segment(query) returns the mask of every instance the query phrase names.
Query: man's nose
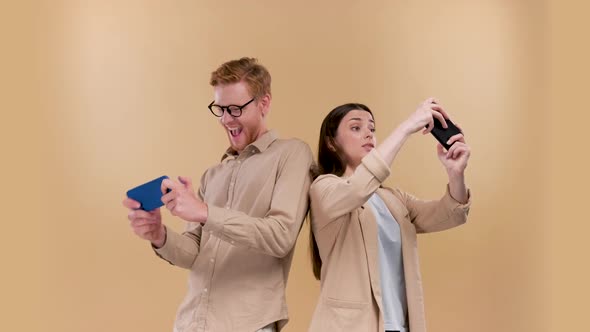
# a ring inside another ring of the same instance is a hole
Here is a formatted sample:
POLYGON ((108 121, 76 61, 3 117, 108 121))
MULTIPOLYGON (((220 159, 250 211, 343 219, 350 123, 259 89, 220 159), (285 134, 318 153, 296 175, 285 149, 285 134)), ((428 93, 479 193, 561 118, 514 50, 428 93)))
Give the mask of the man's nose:
POLYGON ((234 118, 230 115, 228 110, 226 108, 220 118, 221 123, 224 124, 231 122, 233 119, 234 118))

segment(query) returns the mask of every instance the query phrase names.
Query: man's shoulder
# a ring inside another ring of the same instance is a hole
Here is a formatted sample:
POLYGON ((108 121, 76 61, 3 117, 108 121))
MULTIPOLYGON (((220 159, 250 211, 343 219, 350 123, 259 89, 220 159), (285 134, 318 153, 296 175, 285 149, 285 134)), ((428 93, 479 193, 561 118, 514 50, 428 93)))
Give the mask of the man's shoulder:
POLYGON ((308 144, 302 140, 298 138, 279 138, 274 141, 272 145, 275 145, 275 148, 279 148, 281 151, 285 151, 290 149, 297 150, 307 150, 311 152, 311 150, 308 144))
POLYGON ((288 138, 286 139, 277 139, 270 148, 271 153, 278 157, 282 160, 292 162, 295 158, 298 162, 307 163, 311 163, 313 159, 313 155, 311 150, 308 144, 302 140, 297 138, 288 138))

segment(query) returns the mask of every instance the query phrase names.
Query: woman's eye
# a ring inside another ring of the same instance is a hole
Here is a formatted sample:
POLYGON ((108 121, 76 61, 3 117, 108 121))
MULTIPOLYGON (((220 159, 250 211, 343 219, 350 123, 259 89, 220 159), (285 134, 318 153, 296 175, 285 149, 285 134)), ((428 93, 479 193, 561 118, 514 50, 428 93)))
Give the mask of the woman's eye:
POLYGON ((374 133, 375 131, 376 133, 376 129, 375 128, 371 128, 370 131, 374 133))
POLYGON ((350 128, 354 131, 356 131, 360 130, 360 127, 356 126, 354 126, 350 128))

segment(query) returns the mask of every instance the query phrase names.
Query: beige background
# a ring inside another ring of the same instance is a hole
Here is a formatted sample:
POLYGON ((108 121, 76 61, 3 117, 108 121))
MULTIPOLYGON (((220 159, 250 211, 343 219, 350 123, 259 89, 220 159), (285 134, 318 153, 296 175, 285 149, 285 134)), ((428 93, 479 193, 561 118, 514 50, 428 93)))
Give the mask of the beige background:
MULTIPOLYGON (((0 6, 0 108, 2 112, 3 224, 0 331, 169 331, 186 286, 186 273, 157 259, 146 244, 131 234, 121 202, 126 189, 162 174, 198 176, 218 160, 227 143, 224 134, 206 108, 212 97, 208 76, 221 62, 246 55, 258 57, 273 75, 273 108, 270 123, 284 137, 300 136, 315 150, 320 121, 333 106, 351 101, 366 102, 375 112, 381 139, 427 97, 436 95, 466 132, 473 151, 467 176, 475 198, 468 225, 447 232, 420 237, 428 325, 431 331, 584 331, 590 271, 586 262, 588 221, 586 208, 589 163, 587 154, 589 52, 583 35, 590 27, 585 16, 589 6, 555 1, 341 1, 119 1, 5 1, 0 6)), ((436 158, 433 138, 417 135, 409 141, 395 162, 389 184, 427 198, 440 196, 445 183, 444 172, 436 158)), ((286 331, 306 331, 320 285, 311 277, 307 247, 308 228, 304 226, 298 242, 287 294, 292 319, 286 331)), ((165 212, 165 222, 178 230, 183 226, 165 212)))

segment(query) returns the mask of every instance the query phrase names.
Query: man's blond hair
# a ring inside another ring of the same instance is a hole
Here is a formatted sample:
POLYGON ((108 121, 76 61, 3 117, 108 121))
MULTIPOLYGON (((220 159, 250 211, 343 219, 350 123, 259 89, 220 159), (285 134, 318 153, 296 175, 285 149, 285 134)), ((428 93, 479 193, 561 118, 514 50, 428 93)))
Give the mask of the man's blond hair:
POLYGON ((253 58, 244 57, 238 60, 232 60, 224 63, 211 74, 210 84, 213 86, 229 84, 241 82, 245 82, 252 97, 260 97, 267 94, 271 95, 271 75, 265 67, 258 63, 257 59, 253 58))

